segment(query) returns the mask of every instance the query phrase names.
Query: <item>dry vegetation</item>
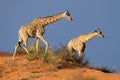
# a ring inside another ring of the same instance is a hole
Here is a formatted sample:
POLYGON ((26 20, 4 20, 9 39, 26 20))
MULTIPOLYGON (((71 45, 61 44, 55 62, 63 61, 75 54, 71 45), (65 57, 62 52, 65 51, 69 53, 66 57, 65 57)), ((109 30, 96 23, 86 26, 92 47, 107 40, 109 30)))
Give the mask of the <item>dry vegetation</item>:
MULTIPOLYGON (((34 60, 38 60, 52 64, 57 68, 61 68, 62 66, 61 61, 65 61, 69 63, 67 53, 68 55, 68 51, 65 45, 64 47, 63 45, 59 48, 53 49, 55 50, 49 49, 46 55, 44 55, 45 46, 44 48, 44 46, 40 46, 39 51, 37 54, 35 50, 35 45, 36 44, 32 43, 31 44, 28 48, 29 52, 30 50, 30 55, 26 55, 25 58, 30 61, 34 60)), ((73 65, 79 66, 82 67, 86 67, 92 69, 99 70, 106 73, 111 73, 115 72, 115 70, 105 67, 98 66, 94 66, 91 64, 90 63, 88 59, 84 60, 84 57, 82 61, 79 61, 79 58, 76 62, 76 60, 74 57, 74 61, 69 62, 73 65)), ((26 54, 27 53, 23 50, 25 49, 20 48, 18 49, 18 53, 26 54)))

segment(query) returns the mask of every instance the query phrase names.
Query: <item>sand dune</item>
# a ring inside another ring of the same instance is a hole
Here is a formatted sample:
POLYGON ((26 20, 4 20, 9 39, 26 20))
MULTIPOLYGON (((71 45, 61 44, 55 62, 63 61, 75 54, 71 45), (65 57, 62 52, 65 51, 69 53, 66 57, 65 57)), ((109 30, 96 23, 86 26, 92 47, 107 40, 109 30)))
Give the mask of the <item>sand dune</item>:
POLYGON ((120 80, 120 74, 116 73, 106 73, 99 71, 95 70, 82 67, 75 66, 65 62, 62 62, 63 66, 61 69, 57 69, 51 64, 46 63, 38 60, 30 61, 26 60, 23 55, 18 55, 17 54, 16 59, 14 62, 12 59, 12 55, 8 54, 10 53, 4 52, 0 52, 0 80, 72 80, 70 79, 74 76, 79 76, 81 75, 86 77, 90 76, 88 77, 93 77, 97 79, 98 80, 120 80))

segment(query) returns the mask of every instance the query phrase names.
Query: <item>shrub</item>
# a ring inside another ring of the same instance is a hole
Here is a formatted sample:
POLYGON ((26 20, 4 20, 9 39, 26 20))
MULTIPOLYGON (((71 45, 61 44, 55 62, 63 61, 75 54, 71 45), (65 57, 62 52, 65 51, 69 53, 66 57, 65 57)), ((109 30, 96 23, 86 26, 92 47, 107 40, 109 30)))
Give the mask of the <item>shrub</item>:
MULTIPOLYGON (((62 56, 63 55, 59 56, 58 53, 55 52, 57 51, 50 49, 49 48, 47 52, 45 56, 45 47, 44 46, 40 46, 39 49, 39 50, 40 51, 36 52, 35 44, 33 43, 31 43, 29 47, 28 48, 28 49, 30 53, 30 54, 25 56, 26 59, 30 61, 33 60, 39 60, 52 64, 57 68, 59 68, 63 65, 59 62, 59 60, 62 56)), ((26 52, 22 49, 20 49, 19 52, 24 53, 26 52)))

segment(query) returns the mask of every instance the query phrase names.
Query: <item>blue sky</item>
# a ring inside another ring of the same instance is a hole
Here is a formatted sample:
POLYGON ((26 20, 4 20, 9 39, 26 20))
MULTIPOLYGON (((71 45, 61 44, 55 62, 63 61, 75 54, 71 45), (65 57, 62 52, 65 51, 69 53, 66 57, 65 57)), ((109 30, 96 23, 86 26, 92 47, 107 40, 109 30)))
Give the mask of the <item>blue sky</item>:
MULTIPOLYGON (((86 58, 89 58, 90 62, 95 65, 105 66, 107 67, 114 68, 120 72, 120 61, 119 63, 120 57, 120 46, 119 48, 120 42, 120 35, 119 37, 120 31, 120 4, 120 0, 69 0, 71 1, 63 0, 36 0, 0 0, 0 51, 6 51, 12 53, 14 49, 14 45, 16 44, 18 38, 17 34, 18 30, 22 25, 30 23, 35 17, 45 16, 49 16, 54 14, 68 10, 69 10, 70 13, 73 19, 73 22, 70 22, 66 19, 61 19, 61 20, 50 25, 46 26, 46 32, 44 35, 45 38, 53 49, 55 47, 60 47, 60 44, 67 45, 68 41, 72 38, 76 37, 80 34, 83 33, 87 33, 91 31, 93 31, 99 27, 105 36, 105 38, 103 39, 96 37, 87 43, 87 46, 85 52, 86 58)), ((34 39, 28 41, 30 42, 34 42, 34 39)))

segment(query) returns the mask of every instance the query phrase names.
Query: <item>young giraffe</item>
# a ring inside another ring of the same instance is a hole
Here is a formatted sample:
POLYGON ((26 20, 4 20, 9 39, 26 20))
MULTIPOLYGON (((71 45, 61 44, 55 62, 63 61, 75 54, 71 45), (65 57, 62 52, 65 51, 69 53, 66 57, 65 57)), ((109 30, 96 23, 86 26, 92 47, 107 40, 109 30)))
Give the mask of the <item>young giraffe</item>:
POLYGON ((23 48, 29 55, 29 52, 26 47, 27 46, 27 42, 28 38, 36 38, 36 49, 38 52, 39 42, 40 40, 44 42, 43 43, 46 45, 45 54, 46 54, 48 47, 49 46, 47 41, 44 39, 43 35, 45 32, 44 26, 45 28, 45 26, 50 24, 54 22, 63 18, 65 18, 69 20, 70 21, 72 21, 72 16, 71 18, 70 14, 68 10, 64 12, 63 12, 50 16, 43 17, 39 17, 34 19, 33 20, 30 24, 28 24, 21 26, 18 32, 18 36, 19 38, 17 44, 15 45, 15 49, 13 55, 13 61, 16 54, 17 49, 23 41, 24 45, 23 48))
POLYGON ((99 28, 97 29, 99 30, 96 30, 87 34, 82 34, 80 35, 76 38, 71 39, 68 44, 69 58, 70 58, 72 54, 73 56, 73 52, 78 51, 78 55, 80 56, 80 60, 82 60, 84 55, 84 51, 86 46, 86 42, 92 39, 93 37, 98 36, 101 38, 104 38, 104 36, 99 28))

